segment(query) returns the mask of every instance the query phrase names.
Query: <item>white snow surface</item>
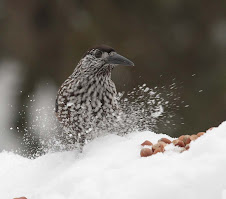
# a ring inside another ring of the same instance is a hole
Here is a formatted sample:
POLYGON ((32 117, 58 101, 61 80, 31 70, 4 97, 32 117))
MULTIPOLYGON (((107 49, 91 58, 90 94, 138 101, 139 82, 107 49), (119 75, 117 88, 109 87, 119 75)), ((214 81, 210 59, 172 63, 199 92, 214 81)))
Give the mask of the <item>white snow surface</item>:
POLYGON ((162 134, 157 134, 148 131, 142 132, 134 132, 124 137, 120 137, 115 135, 109 135, 95 139, 85 147, 84 151, 81 155, 76 151, 53 153, 45 155, 33 160, 25 158, 15 154, 7 152, 0 153, 0 198, 5 199, 10 199, 25 196, 29 199, 137 199, 148 199, 152 198, 161 199, 171 198, 176 199, 198 199, 202 198, 207 199, 226 199, 226 122, 223 122, 220 126, 209 131, 197 140, 192 142, 189 150, 182 153, 179 152, 179 148, 172 145, 168 145, 165 153, 161 153, 145 158, 140 157, 141 143, 146 140, 150 140, 154 143, 162 137, 166 137, 172 140, 169 136, 162 134))

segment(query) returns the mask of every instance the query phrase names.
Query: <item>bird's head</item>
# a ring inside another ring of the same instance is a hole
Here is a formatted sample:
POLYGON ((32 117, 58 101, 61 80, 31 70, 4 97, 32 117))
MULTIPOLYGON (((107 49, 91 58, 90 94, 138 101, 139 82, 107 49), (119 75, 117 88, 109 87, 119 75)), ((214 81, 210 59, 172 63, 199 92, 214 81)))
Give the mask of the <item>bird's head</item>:
POLYGON ((80 62, 80 67, 82 67, 82 71, 90 73, 88 72, 91 72, 97 74, 106 74, 110 73, 113 68, 117 65, 130 66, 134 66, 134 63, 128 59, 118 54, 114 49, 109 46, 105 45, 99 45, 101 46, 97 46, 90 49, 86 52, 80 62))

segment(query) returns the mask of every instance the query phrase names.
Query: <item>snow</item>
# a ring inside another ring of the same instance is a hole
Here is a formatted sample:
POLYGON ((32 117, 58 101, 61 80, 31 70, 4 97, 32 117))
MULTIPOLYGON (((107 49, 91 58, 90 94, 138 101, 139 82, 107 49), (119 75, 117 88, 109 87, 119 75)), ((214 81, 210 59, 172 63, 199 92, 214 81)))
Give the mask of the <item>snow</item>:
POLYGON ((14 134, 17 130, 15 126, 12 126, 14 120, 16 119, 18 110, 17 111, 18 104, 17 104, 20 93, 18 91, 21 87, 23 74, 21 72, 21 68, 20 63, 17 62, 12 60, 0 60, 0 91, 1 95, 0 100, 0 152, 4 149, 10 150, 18 148, 20 144, 18 140, 18 136, 14 134))
POLYGON ((215 128, 191 143, 189 150, 179 154, 179 148, 172 145, 168 145, 165 153, 161 153, 145 158, 141 158, 139 153, 141 148, 140 144, 147 139, 154 143, 162 137, 166 137, 172 140, 169 136, 162 134, 157 134, 148 131, 142 132, 134 132, 124 137, 120 137, 116 135, 108 135, 98 138, 87 144, 82 154, 75 151, 66 152, 50 153, 33 160, 25 158, 15 154, 7 152, 0 153, 0 192, 1 198, 10 199, 17 197, 25 196, 29 199, 72 199, 76 198, 81 199, 145 199, 156 198, 161 199, 169 198, 198 199, 202 198, 209 199, 226 199, 226 122, 223 122, 219 127, 215 128))

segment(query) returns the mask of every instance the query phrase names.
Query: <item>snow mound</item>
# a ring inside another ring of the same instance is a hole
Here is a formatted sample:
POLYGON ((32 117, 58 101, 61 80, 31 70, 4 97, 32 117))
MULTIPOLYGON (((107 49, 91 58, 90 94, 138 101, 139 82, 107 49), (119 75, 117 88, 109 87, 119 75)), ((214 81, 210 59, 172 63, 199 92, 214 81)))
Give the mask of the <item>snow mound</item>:
POLYGON ((148 131, 142 132, 135 132, 124 137, 120 137, 115 135, 109 135, 96 139, 86 146, 82 155, 75 151, 48 154, 33 160, 21 157, 12 153, 4 152, 0 153, 0 197, 6 199, 11 199, 17 197, 25 196, 29 199, 125 199, 146 199, 155 198, 162 199, 169 198, 198 199, 202 198, 209 199, 226 198, 226 121, 216 128, 215 128, 191 143, 189 150, 179 154, 177 146, 169 145, 166 153, 161 153, 145 158, 140 158, 140 145, 143 141, 148 139, 154 143, 162 137, 166 137, 172 140, 169 136, 161 134, 157 134, 148 131))

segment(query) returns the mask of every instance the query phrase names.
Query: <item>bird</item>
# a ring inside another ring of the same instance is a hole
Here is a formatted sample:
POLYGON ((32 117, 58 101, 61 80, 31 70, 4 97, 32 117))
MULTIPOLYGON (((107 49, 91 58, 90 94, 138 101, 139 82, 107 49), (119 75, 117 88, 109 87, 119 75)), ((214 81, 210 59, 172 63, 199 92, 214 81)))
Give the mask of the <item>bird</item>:
POLYGON ((117 65, 134 66, 133 62, 119 54, 111 47, 106 45, 99 45, 91 48, 85 53, 75 68, 73 72, 64 82, 59 89, 57 95, 55 105, 55 112, 58 120, 63 128, 63 131, 67 138, 73 140, 71 143, 73 146, 78 147, 82 150, 84 145, 95 137, 95 129, 98 125, 106 128, 114 123, 115 119, 120 111, 120 107, 115 84, 114 83, 111 78, 111 72, 117 65))

